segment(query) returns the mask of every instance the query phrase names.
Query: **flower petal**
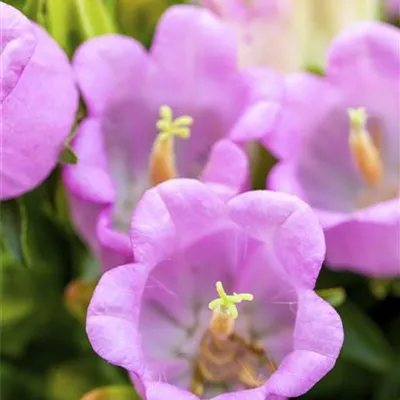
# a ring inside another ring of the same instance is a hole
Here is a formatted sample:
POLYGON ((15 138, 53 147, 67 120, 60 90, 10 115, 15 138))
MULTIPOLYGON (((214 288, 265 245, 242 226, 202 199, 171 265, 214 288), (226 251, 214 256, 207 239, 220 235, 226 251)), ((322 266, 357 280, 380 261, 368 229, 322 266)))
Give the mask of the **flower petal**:
MULTIPOLYGON (((71 130, 78 105, 78 96, 68 59, 56 42, 41 28, 41 27, 31 24, 37 39, 37 44, 31 57, 21 48, 22 54, 13 52, 11 56, 9 46, 13 47, 18 44, 12 41, 5 47, 5 57, 18 57, 17 61, 4 61, 4 67, 15 69, 14 73, 20 74, 18 81, 9 77, 1 83, 10 86, 5 90, 9 93, 3 100, 1 105, 2 125, 1 155, 2 165, 0 178, 1 182, 1 189, 0 198, 4 199, 18 196, 36 186, 44 180, 56 165, 64 143, 71 130), (29 60, 21 72, 22 59, 29 60)), ((15 24, 21 17, 12 17, 8 22, 6 16, 14 9, 2 4, 1 13, 6 20, 1 22, 15 24)), ((6 26, 2 25, 1 30, 2 39, 6 26)), ((3 68, 2 79, 7 72, 3 68)), ((3 54, 1 60, 3 65, 3 54)))
POLYGON ((213 147, 207 164, 201 175, 200 179, 204 182, 221 196, 221 198, 228 199, 240 192, 245 185, 249 177, 249 168, 247 156, 243 150, 232 142, 228 140, 219 140, 213 147))
POLYGON ((103 207, 102 205, 94 204, 91 202, 85 201, 71 193, 67 193, 69 213, 75 228, 84 242, 88 245, 92 253, 98 258, 100 253, 100 248, 96 234, 97 219, 103 207))
POLYGON ((72 146, 78 157, 78 163, 75 165, 69 165, 64 168, 63 178, 68 189, 76 196, 86 201, 101 204, 108 204, 114 201, 115 193, 114 187, 109 174, 102 135, 101 124, 99 120, 90 118, 83 121, 79 127, 72 146))
POLYGON ((24 70, 34 53, 37 42, 33 24, 21 13, 14 8, 4 3, 0 3, 1 48, 1 60, 0 81, 0 102, 2 103, 7 96, 12 92, 19 80, 24 70))
POLYGON ((86 328, 89 339, 94 350, 103 358, 111 363, 122 367, 128 370, 133 371, 141 377, 145 377, 149 373, 146 368, 141 350, 141 335, 138 331, 138 323, 141 305, 141 299, 148 274, 148 269, 138 264, 128 264, 113 269, 105 273, 101 278, 96 288, 88 308, 86 328))
POLYGON ((112 226, 112 222, 111 207, 107 207, 100 212, 98 216, 96 228, 96 236, 99 242, 100 248, 100 258, 102 266, 102 270, 106 271, 116 266, 126 264, 133 261, 133 253, 131 247, 129 236, 127 234, 114 230, 112 226))
POLYGON ((281 191, 287 193, 295 195, 300 198, 305 198, 304 190, 301 185, 296 176, 296 165, 288 160, 286 161, 282 161, 275 165, 269 173, 267 179, 266 188, 273 190, 281 191))
POLYGON ((312 291, 306 290, 299 295, 299 303, 294 336, 294 351, 283 360, 276 373, 272 375, 266 385, 270 392, 289 397, 298 397, 306 392, 333 368, 343 343, 343 327, 339 315, 329 304, 320 298, 312 291))
POLYGON ((254 140, 259 140, 264 137, 272 131, 276 123, 280 109, 280 106, 276 103, 263 101, 265 102, 259 102, 249 107, 241 116, 230 132, 229 137, 232 140, 239 142, 254 140))
POLYGON ((187 400, 200 400, 197 396, 187 391, 171 385, 161 382, 152 381, 150 382, 144 382, 146 396, 146 400, 164 400, 168 399, 187 400))
POLYGON ((338 95, 333 88, 328 85, 322 78, 306 73, 301 72, 288 75, 285 80, 285 92, 279 120, 272 134, 265 137, 264 144, 279 157, 284 159, 296 156, 302 151, 308 140, 308 136, 317 131, 320 124, 326 116, 330 114, 338 101, 338 95))
POLYGON ((245 233, 269 246, 276 255, 277 261, 292 283, 297 286, 303 286, 309 288, 313 288, 325 255, 325 246, 323 233, 317 218, 308 205, 293 196, 281 193, 265 191, 254 191, 239 195, 228 203, 231 219, 243 229, 245 233))
POLYGON ((345 30, 334 40, 330 47, 328 58, 327 75, 328 80, 341 91, 348 107, 365 107, 368 114, 378 119, 383 129, 381 141, 383 159, 390 168, 398 173, 399 163, 400 134, 399 136, 400 116, 399 112, 400 104, 400 56, 400 33, 398 28, 379 22, 365 22, 356 24, 345 30))
POLYGON ((112 104, 121 104, 124 100, 139 96, 141 86, 145 81, 150 62, 146 51, 140 43, 133 39, 119 35, 106 35, 91 39, 83 43, 76 51, 73 60, 73 68, 80 88, 88 108, 89 116, 99 116, 112 104))
POLYGON ((381 203, 371 207, 360 210, 348 216, 326 230, 325 234, 327 245, 327 262, 332 268, 340 270, 348 269, 374 277, 389 277, 400 276, 400 255, 399 251, 400 235, 400 198, 381 203))
POLYGON ((154 266, 159 262, 168 258, 172 252, 185 247, 196 240, 221 228, 226 225, 224 204, 217 195, 200 182, 188 179, 173 179, 165 182, 147 191, 138 204, 133 216, 131 228, 131 238, 136 260, 150 266, 154 266))
POLYGON ((175 77, 177 81, 192 85, 194 76, 207 74, 215 77, 220 77, 222 81, 226 81, 226 75, 236 71, 236 45, 234 37, 227 26, 219 21, 214 15, 207 10, 194 6, 172 6, 164 13, 157 27, 151 50, 152 57, 162 69, 164 73, 170 77, 175 77), (185 64, 181 65, 182 60, 185 64))

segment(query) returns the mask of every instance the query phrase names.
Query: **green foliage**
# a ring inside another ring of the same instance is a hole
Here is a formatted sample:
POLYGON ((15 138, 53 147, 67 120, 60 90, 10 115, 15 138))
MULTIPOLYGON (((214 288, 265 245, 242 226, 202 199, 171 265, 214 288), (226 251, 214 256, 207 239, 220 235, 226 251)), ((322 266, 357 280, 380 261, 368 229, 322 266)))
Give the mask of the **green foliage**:
POLYGON ((358 364, 375 372, 383 373, 389 370, 393 363, 393 356, 391 348, 384 335, 374 321, 353 304, 346 302, 339 310, 344 325, 345 335, 345 342, 342 351, 342 357, 358 364))
POLYGON ((18 199, 1 202, 0 207, 1 216, 0 225, 0 238, 2 250, 2 253, 12 257, 20 265, 24 265, 26 261, 25 258, 26 257, 25 252, 26 248, 25 244, 27 231, 27 218, 24 204, 18 199))
POLYGON ((96 389, 86 394, 82 400, 139 400, 138 396, 132 388, 131 386, 118 386, 109 386, 96 389))
POLYGON ((322 289, 317 292, 320 296, 330 303, 334 308, 338 307, 344 303, 346 298, 346 294, 344 289, 342 288, 331 288, 327 289, 322 289))
POLYGON ((100 35, 111 33, 115 33, 117 30, 115 25, 108 11, 104 1, 94 0, 71 0, 71 5, 79 21, 80 29, 84 39, 88 39, 100 35))
POLYGON ((60 156, 60 163, 63 164, 77 164, 78 162, 78 157, 70 146, 71 145, 65 145, 65 146, 60 156))
POLYGON ((44 20, 44 10, 45 0, 27 0, 23 8, 23 12, 26 16, 32 20, 37 22, 43 24, 44 20))

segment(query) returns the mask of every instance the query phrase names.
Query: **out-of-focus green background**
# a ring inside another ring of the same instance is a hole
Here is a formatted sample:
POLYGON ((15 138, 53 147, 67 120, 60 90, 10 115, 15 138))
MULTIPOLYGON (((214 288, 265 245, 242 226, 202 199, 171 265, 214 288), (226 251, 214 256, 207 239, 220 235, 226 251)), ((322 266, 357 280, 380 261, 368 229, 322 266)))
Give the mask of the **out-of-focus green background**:
MULTIPOLYGON (((84 400, 135 399, 136 395, 125 372, 106 363, 93 353, 86 337, 84 324, 85 310, 99 272, 99 267, 75 234, 70 224, 60 174, 60 166, 43 185, 21 198, 1 203, 0 213, 1 223, 1 289, 0 297, 1 313, 1 354, 0 387, 2 400, 79 400, 86 393, 97 388, 103 388, 88 395, 84 400)), ((374 281, 349 273, 334 273, 324 269, 318 281, 318 289, 336 288, 329 297, 336 306, 343 319, 346 337, 343 350, 335 368, 302 399, 317 400, 400 400, 400 282, 374 281)), ((22 10, 25 14, 45 27, 71 56, 79 43, 93 36, 111 32, 120 32, 134 37, 149 46, 155 25, 162 12, 174 2, 169 0, 9 0, 8 3, 22 10)), ((261 186, 272 159, 264 150, 261 154, 262 176, 256 176, 255 185, 261 186)), ((65 155, 67 161, 74 157, 68 151, 65 155)))

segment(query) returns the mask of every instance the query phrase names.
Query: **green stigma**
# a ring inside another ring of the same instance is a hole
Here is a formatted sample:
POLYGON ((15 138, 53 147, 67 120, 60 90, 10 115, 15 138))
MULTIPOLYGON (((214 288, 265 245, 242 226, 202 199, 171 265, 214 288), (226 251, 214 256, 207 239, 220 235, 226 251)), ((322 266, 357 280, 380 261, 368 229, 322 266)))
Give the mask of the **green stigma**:
POLYGON ((352 127, 357 128, 364 128, 366 124, 367 118, 367 114, 365 108, 359 107, 361 108, 350 108, 347 110, 348 112, 350 123, 352 127))
POLYGON ((157 128, 160 132, 159 137, 162 139, 166 139, 172 136, 177 136, 183 138, 188 138, 190 135, 190 127, 193 123, 193 118, 189 116, 183 116, 173 119, 172 109, 166 105, 162 105, 160 108, 160 118, 156 124, 157 128))
POLYGON ((228 311, 231 316, 236 320, 238 316, 238 312, 236 304, 244 301, 252 301, 254 297, 252 294, 246 293, 241 293, 239 294, 233 293, 233 295, 227 295, 220 281, 216 282, 216 289, 218 293, 219 297, 209 303, 209 307, 211 310, 220 309, 226 311, 228 311))

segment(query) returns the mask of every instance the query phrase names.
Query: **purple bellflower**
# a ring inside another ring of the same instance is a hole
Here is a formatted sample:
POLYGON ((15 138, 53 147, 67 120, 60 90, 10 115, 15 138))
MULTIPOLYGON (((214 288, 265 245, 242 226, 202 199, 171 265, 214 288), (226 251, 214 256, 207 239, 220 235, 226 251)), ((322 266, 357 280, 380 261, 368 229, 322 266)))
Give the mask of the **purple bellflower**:
POLYGON ((81 124, 73 145, 79 159, 79 164, 65 168, 64 180, 69 192, 71 213, 78 230, 102 264, 104 270, 133 260, 128 236, 131 214, 136 203, 146 189, 168 179, 178 177, 198 178, 212 186, 222 197, 228 198, 245 188, 248 177, 248 163, 244 147, 233 143, 258 138, 275 120, 283 83, 274 72, 263 70, 239 72, 236 63, 236 47, 233 35, 210 11, 194 6, 175 6, 168 9, 159 22, 151 48, 148 53, 138 41, 131 38, 115 35, 94 38, 81 46, 75 55, 73 64, 77 80, 88 109, 88 116, 81 124))
POLYGON ((31 22, 16 9, 4 3, 0 3, 0 39, 1 43, 0 74, 0 104, 1 124, 0 157, 1 162, 0 181, 0 200, 17 197, 32 189, 45 180, 57 163, 65 141, 70 133, 78 105, 78 95, 68 58, 56 42, 39 26, 31 22))
POLYGON ((87 332, 94 350, 105 359, 128 370, 138 392, 147 400, 183 399, 188 400, 208 399, 219 400, 275 400, 298 396, 306 392, 334 366, 343 342, 343 330, 340 318, 334 309, 313 291, 324 258, 325 246, 322 228, 308 205, 292 195, 264 190, 242 193, 226 202, 204 183, 189 179, 173 179, 160 184, 146 191, 133 213, 131 237, 136 262, 111 269, 102 276, 92 298, 87 315, 87 332))
POLYGON ((400 276, 400 197, 400 32, 397 28, 378 22, 357 23, 339 35, 330 46, 325 78, 302 73, 287 77, 286 96, 280 121, 272 135, 267 135, 264 143, 282 159, 269 176, 269 188, 295 194, 310 204, 318 216, 324 228, 327 247, 327 264, 336 269, 345 269, 375 277, 400 276))

